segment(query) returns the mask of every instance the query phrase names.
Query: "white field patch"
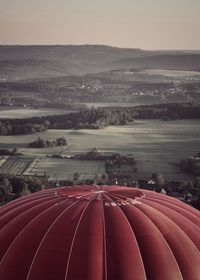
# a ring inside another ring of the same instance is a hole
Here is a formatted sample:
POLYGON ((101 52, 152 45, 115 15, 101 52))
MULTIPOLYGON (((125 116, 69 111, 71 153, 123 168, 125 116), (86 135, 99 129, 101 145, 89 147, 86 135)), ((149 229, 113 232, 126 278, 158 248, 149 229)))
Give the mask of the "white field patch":
POLYGON ((57 115, 66 114, 71 112, 73 111, 67 110, 52 109, 44 108, 39 109, 23 108, 14 108, 10 107, 7 109, 2 108, 2 110, 0 106, 0 119, 16 119, 36 117, 39 117, 51 115, 57 115))
POLYGON ((88 109, 89 108, 93 108, 92 107, 96 108, 107 107, 132 107, 136 106, 143 105, 143 103, 139 103, 135 102, 134 103, 122 102, 93 102, 89 103, 80 103, 86 105, 88 109))
POLYGON ((25 175, 37 175, 41 176, 46 175, 51 180, 57 181, 58 180, 74 180, 74 177, 75 173, 78 173, 78 180, 83 181, 81 180, 88 179, 94 179, 98 177, 101 177, 104 172, 105 172, 104 163, 99 161, 87 161, 63 159, 52 158, 48 158, 42 157, 44 158, 37 158, 29 169, 28 168, 24 174, 25 175))
POLYGON ((143 73, 151 75, 159 75, 169 77, 192 77, 196 76, 200 78, 200 72, 196 71, 192 71, 176 70, 171 70, 155 69, 146 69, 139 73, 143 73))

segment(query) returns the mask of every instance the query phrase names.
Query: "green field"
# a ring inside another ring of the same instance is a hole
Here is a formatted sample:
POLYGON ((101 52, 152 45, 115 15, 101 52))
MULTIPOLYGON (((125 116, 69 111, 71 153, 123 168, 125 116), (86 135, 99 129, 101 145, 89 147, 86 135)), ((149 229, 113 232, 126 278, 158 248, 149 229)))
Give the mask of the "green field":
MULTIPOLYGON (((171 163, 177 163, 182 159, 193 155, 200 151, 200 120, 176 120, 172 121, 152 120, 138 120, 130 126, 121 126, 115 127, 113 126, 98 130, 50 130, 36 135, 12 136, 0 136, 0 148, 8 148, 17 147, 26 155, 44 158, 48 154, 63 152, 61 148, 43 149, 27 149, 28 144, 39 136, 45 139, 53 140, 62 136, 66 137, 70 144, 70 150, 65 153, 85 152, 90 150, 95 147, 104 152, 118 152, 124 154, 133 154, 137 161, 138 171, 137 178, 149 177, 154 172, 158 172, 163 173, 166 178, 178 180, 192 178, 185 174, 181 173, 179 169, 171 163)), ((59 171, 62 165, 57 162, 55 166, 52 160, 48 158, 50 161, 43 170, 51 173, 59 171)), ((73 167, 75 173, 83 164, 78 161, 73 167)), ((90 173, 91 166, 88 166, 88 173, 90 173)))
POLYGON ((14 109, 11 105, 10 107, 6 106, 8 107, 0 107, 0 119, 14 119, 18 118, 20 119, 24 118, 39 117, 50 115, 57 115, 64 114, 72 112, 71 110, 64 110, 58 109, 44 108, 36 109, 26 108, 14 107, 14 109))
POLYGON ((0 156, 0 173, 2 174, 34 176, 34 175, 41 176, 47 176, 51 180, 55 181, 60 180, 74 180, 74 174, 78 172, 79 176, 78 179, 81 181, 87 179, 91 179, 95 180, 96 178, 101 177, 103 173, 105 173, 104 163, 100 161, 93 162, 84 160, 84 161, 64 159, 42 157, 12 156, 13 157, 5 156, 0 156))
POLYGON ((151 75, 160 75, 168 77, 193 77, 197 76, 196 77, 200 78, 200 72, 194 71, 177 70, 156 69, 148 69, 141 72, 151 75))

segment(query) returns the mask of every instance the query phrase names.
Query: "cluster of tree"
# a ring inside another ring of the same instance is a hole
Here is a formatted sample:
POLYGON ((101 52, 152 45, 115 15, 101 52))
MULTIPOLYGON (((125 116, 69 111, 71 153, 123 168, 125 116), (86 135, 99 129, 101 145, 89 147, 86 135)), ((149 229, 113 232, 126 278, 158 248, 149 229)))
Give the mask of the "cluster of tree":
POLYGON ((180 168, 185 172, 190 173, 196 176, 200 176, 200 153, 199 151, 196 155, 187 159, 181 160, 181 162, 179 164, 180 168))
POLYGON ((135 111, 136 115, 135 118, 144 119, 164 119, 162 120, 169 119, 196 119, 200 118, 200 104, 188 103, 171 103, 169 104, 146 105, 140 106, 135 107, 135 111))
POLYGON ((200 177, 196 176, 193 181, 172 182, 170 182, 166 183, 166 187, 167 193, 173 196, 175 196, 172 194, 176 193, 183 197, 185 202, 200 210, 200 177))
POLYGON ((133 107, 121 107, 97 108, 99 109, 94 108, 77 112, 61 115, 46 116, 42 117, 37 117, 26 119, 4 120, 0 121, 0 135, 6 135, 27 134, 44 131, 47 129, 79 129, 83 128, 92 129, 96 129, 110 125, 125 125, 135 120, 133 119, 161 119, 165 120, 166 118, 170 119, 174 119, 179 118, 179 119, 200 118, 200 104, 182 103, 175 103, 171 104, 147 105, 133 107))
POLYGON ((153 173, 151 179, 152 180, 139 180, 139 187, 142 188, 154 191, 161 193, 164 193, 173 197, 180 197, 187 203, 200 210, 200 177, 195 177, 193 181, 166 181, 163 176, 162 174, 157 173, 153 173))
POLYGON ((2 203, 7 202, 14 199, 26 194, 31 193, 42 190, 43 189, 47 186, 50 185, 45 177, 36 177, 30 176, 24 177, 24 176, 4 175, 0 175, 0 202, 2 203))
POLYGON ((22 154, 18 152, 17 148, 14 148, 10 150, 8 149, 0 149, 0 155, 7 155, 11 156, 16 155, 20 155, 22 154))
POLYGON ((106 162, 106 166, 118 165, 123 164, 136 165, 136 160, 131 156, 125 156, 118 153, 114 153, 110 155, 98 152, 99 151, 95 148, 92 149, 92 150, 88 152, 83 154, 76 155, 73 157, 77 159, 90 160, 99 160, 104 161, 106 162))
POLYGON ((109 156, 108 157, 106 161, 106 167, 111 166, 117 165, 120 166, 122 164, 132 165, 136 165, 136 161, 132 156, 130 157, 125 156, 118 153, 115 153, 109 156))
POLYGON ((14 135, 29 134, 46 131, 48 127, 49 126, 45 125, 45 121, 43 124, 42 122, 40 123, 29 122, 27 118, 26 121, 21 121, 23 122, 17 121, 17 122, 9 120, 5 121, 0 121, 0 135, 14 135))
POLYGON ((40 137, 37 138, 37 139, 29 144, 29 148, 44 148, 53 147, 62 146, 66 146, 68 145, 67 140, 65 137, 61 137, 56 139, 57 140, 49 141, 51 140, 46 140, 40 137))

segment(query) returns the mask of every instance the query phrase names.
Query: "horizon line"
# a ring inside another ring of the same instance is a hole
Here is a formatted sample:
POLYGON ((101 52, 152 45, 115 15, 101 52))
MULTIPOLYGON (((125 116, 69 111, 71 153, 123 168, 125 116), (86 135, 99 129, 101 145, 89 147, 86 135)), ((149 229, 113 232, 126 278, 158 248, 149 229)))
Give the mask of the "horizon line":
POLYGON ((46 46, 56 46, 60 47, 71 46, 75 46, 79 47, 84 46, 94 46, 115 48, 122 49, 133 50, 150 51, 162 51, 160 52, 169 51, 190 51, 188 52, 196 51, 200 51, 200 49, 184 49, 180 48, 164 49, 148 49, 137 47, 126 47, 116 46, 104 44, 89 43, 77 44, 61 44, 57 43, 53 44, 25 44, 21 43, 23 44, 0 44, 0 47, 22 47, 37 46, 41 46, 39 47, 46 46))

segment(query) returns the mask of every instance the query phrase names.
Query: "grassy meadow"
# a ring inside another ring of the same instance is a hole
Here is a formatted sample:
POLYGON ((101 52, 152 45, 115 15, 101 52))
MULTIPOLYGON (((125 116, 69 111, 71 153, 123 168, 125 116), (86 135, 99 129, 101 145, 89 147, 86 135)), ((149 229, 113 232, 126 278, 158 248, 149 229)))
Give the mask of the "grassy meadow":
MULTIPOLYGON (((64 172, 62 168, 67 169, 68 167, 63 167, 63 161, 51 158, 46 159, 47 155, 62 153, 62 152, 72 154, 79 152, 85 152, 90 150, 95 147, 100 151, 105 152, 116 152, 124 154, 131 154, 137 159, 138 174, 134 175, 138 178, 149 177, 154 172, 162 173, 166 178, 179 180, 191 178, 190 176, 181 172, 174 164, 178 163, 181 159, 186 158, 195 154, 200 151, 200 120, 175 120, 171 121, 153 120, 137 120, 132 125, 126 126, 111 126, 103 129, 95 130, 89 130, 85 129, 79 130, 50 130, 38 134, 14 136, 1 136, 0 141, 0 148, 9 148, 18 147, 19 151, 28 156, 40 157, 44 163, 41 172, 45 172, 52 174, 58 172, 53 169, 64 172), (39 136, 45 139, 54 140, 59 137, 66 137, 70 145, 68 151, 57 147, 46 149, 28 149, 28 144, 38 137, 39 136)), ((76 171, 84 166, 83 162, 77 161, 73 163, 73 167, 69 167, 76 171)), ((94 163, 85 167, 89 174, 94 163)), ((97 173, 98 166, 95 170, 97 173)))

